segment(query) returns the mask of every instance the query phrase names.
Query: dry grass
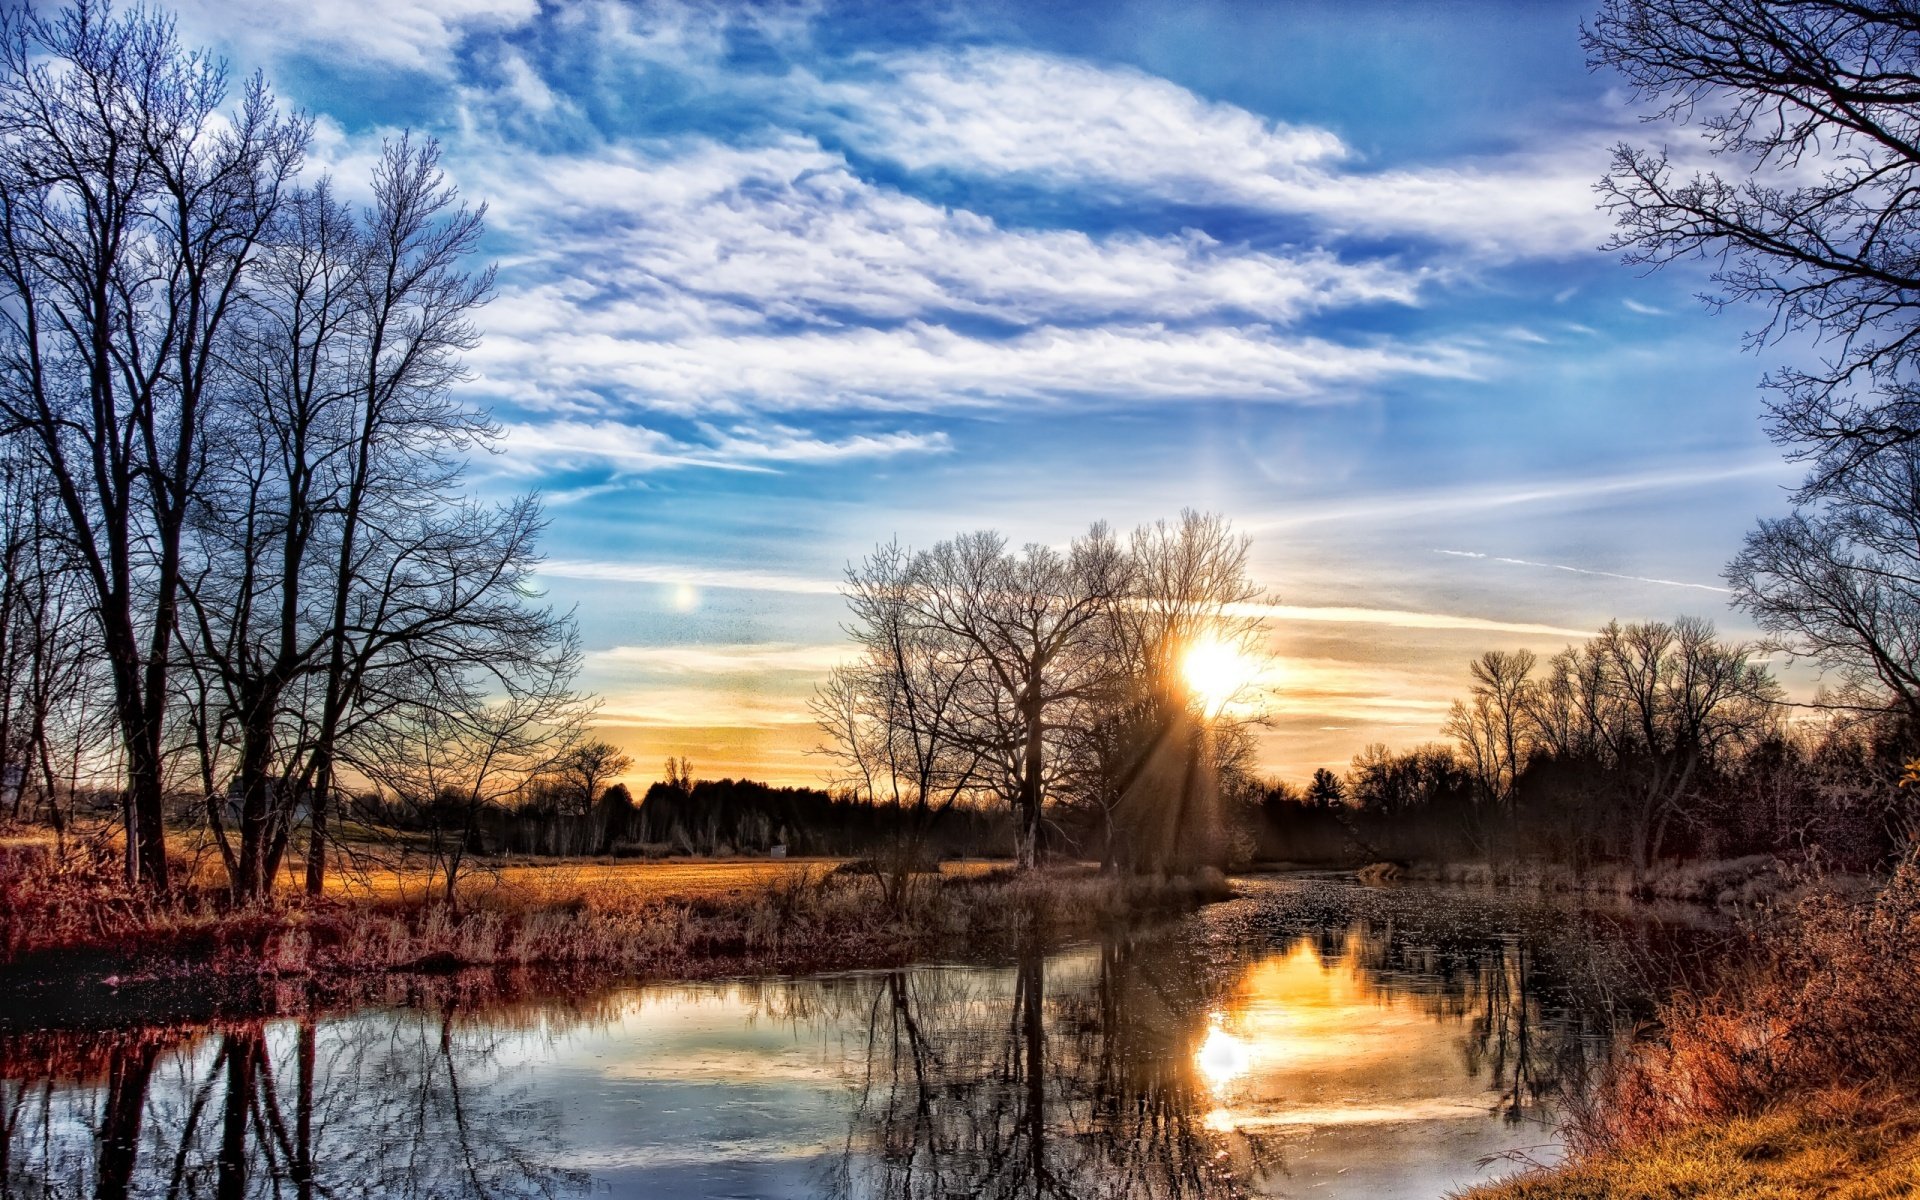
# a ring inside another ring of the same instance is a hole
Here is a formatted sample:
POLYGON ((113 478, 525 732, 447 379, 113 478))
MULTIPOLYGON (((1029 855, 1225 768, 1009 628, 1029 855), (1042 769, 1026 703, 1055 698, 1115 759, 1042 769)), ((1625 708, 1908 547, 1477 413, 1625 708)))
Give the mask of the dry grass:
POLYGON ((1920 1195, 1920 1133, 1910 1125, 1853 1121, 1798 1107, 1696 1127, 1657 1139, 1628 1153, 1587 1159, 1561 1172, 1525 1177, 1472 1190, 1471 1200, 1798 1200, 1896 1200, 1920 1195))
POLYGON ((1154 912, 1185 909, 1227 893, 1223 879, 1159 881, 1104 877, 1079 867, 1051 870, 1032 877, 965 864, 952 873, 917 878, 896 903, 886 903, 878 879, 834 870, 826 862, 587 862, 541 866, 517 864, 493 871, 456 906, 422 900, 417 879, 393 875, 390 894, 374 889, 313 902, 284 896, 272 906, 229 913, 208 893, 191 891, 167 906, 145 902, 116 883, 112 856, 0 852, 0 962, 20 971, 57 971, 83 961, 95 975, 152 976, 191 971, 284 978, 481 967, 592 969, 641 976, 690 977, 881 966, 1002 946, 1018 930, 1065 937, 1154 912))
POLYGON ((1910 862, 1875 896, 1862 902, 1829 892, 1805 898, 1790 918, 1770 925, 1715 989, 1677 994, 1660 1012, 1661 1032, 1616 1062, 1568 1127, 1573 1167, 1474 1195, 1478 1197, 1701 1196, 1920 1196, 1920 867, 1910 862))
MULTIPOLYGON (((763 859, 702 860, 562 859, 486 862, 461 880, 459 891, 467 898, 501 898, 532 901, 563 899, 579 890, 617 889, 638 898, 689 901, 758 889, 833 869, 842 859, 763 859)), ((328 895, 343 900, 410 900, 423 898, 445 885, 419 865, 371 865, 333 873, 328 882, 328 895)), ((298 863, 281 879, 282 893, 289 896, 299 892, 305 866, 298 863)))

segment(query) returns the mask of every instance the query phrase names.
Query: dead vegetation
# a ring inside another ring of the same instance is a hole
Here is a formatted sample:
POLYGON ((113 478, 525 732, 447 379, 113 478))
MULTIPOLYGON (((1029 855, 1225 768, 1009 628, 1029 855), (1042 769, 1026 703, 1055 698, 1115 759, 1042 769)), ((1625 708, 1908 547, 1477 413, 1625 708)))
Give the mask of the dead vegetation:
POLYGON ((1030 873, 975 868, 913 878, 894 903, 883 903, 883 880, 817 863, 581 864, 503 869, 455 905, 421 899, 421 890, 398 886, 358 897, 284 897, 277 903, 229 910, 219 889, 189 890, 165 902, 150 899, 120 883, 111 852, 60 855, 0 847, 0 970, 42 974, 82 960, 97 974, 150 976, 189 971, 280 977, 491 967, 589 968, 628 975, 689 977, 878 966, 937 956, 969 957, 1019 928, 1064 938, 1155 913, 1180 911, 1230 893, 1217 872, 1170 880, 1102 874, 1077 865, 1030 873))
POLYGON ((1874 897, 1859 901, 1828 890, 1805 897, 1789 915, 1769 924, 1714 987, 1680 992, 1662 1008, 1658 1032, 1615 1062, 1567 1130, 1574 1157, 1571 1167, 1474 1193, 1481 1200, 1616 1196, 1902 1196, 1920 1194, 1920 866, 1910 859, 1874 897))

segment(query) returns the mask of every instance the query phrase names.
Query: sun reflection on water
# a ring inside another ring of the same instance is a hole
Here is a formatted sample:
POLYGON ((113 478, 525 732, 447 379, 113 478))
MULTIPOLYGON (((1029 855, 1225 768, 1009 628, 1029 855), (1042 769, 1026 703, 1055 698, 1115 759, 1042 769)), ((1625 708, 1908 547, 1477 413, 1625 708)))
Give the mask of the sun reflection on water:
POLYGON ((1195 1061, 1200 1073, 1216 1096, 1223 1092, 1234 1080, 1246 1074, 1252 1065, 1251 1049, 1243 1040, 1225 1030, 1221 1024, 1224 1015, 1215 1013, 1212 1017, 1208 1034, 1195 1054, 1195 1061))

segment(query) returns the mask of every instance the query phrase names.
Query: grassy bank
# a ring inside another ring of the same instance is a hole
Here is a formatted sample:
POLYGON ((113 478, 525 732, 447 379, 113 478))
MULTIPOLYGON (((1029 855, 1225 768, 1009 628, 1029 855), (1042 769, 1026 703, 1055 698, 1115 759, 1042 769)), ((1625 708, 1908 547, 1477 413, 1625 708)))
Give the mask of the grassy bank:
POLYGON ((0 973, 18 977, 151 977, 205 972, 278 978, 487 967, 590 968, 641 977, 703 977, 885 966, 932 957, 969 955, 1020 933, 1063 939, 1143 916, 1181 911, 1229 894, 1222 878, 1159 880, 1106 876, 1075 866, 1028 874, 980 869, 915 877, 891 902, 877 878, 820 864, 626 864, 570 863, 500 870, 455 905, 425 899, 429 889, 404 882, 359 896, 285 897, 271 906, 229 912, 213 892, 190 892, 163 904, 129 892, 117 882, 110 856, 71 854, 63 858, 0 851, 0 973))
POLYGON ((1568 1166, 1469 1193, 1476 1200, 1584 1200, 1591 1197, 1902 1197, 1920 1194, 1920 869, 1909 863, 1876 895, 1860 900, 1829 892, 1805 897, 1790 914, 1768 924, 1712 988, 1682 992, 1663 1007, 1657 1032, 1618 1061, 1567 1130, 1572 1156, 1568 1166))
POLYGON ((1527 1177, 1473 1191, 1472 1200, 1719 1200, 1895 1200, 1920 1194, 1920 1132, 1909 1122, 1851 1118, 1802 1106, 1791 1106, 1753 1117, 1733 1118, 1657 1138, 1630 1152, 1588 1159, 1557 1173, 1527 1177))

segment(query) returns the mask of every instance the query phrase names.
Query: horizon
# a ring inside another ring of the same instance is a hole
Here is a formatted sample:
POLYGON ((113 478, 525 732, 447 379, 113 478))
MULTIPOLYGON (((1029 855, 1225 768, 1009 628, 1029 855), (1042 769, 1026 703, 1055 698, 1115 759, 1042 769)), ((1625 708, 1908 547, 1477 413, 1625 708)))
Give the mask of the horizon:
POLYGON ((500 266, 462 396, 491 406, 506 434, 475 480, 488 497, 539 488, 549 516, 540 581, 555 606, 577 611, 600 733, 634 756, 640 781, 666 756, 686 756, 703 775, 820 784, 810 690, 851 649, 836 586, 845 565, 892 537, 919 546, 977 527, 1060 545, 1098 519, 1124 529, 1191 507, 1220 513, 1253 538, 1253 579, 1273 601, 1274 687, 1260 773, 1298 781, 1379 741, 1398 749, 1436 740, 1472 657, 1492 647, 1555 651, 1608 621, 1708 616, 1730 637, 1752 637, 1719 578, 1755 518, 1782 510, 1798 472, 1762 432, 1758 377, 1804 347, 1743 350, 1750 314, 1705 312, 1691 265, 1644 276, 1598 248, 1612 228, 1592 193, 1614 141, 1644 134, 1617 81, 1584 68, 1577 4, 1340 5, 1135 4, 1103 21, 1069 5, 1033 13, 1015 5, 545 6, 503 0, 429 10, 387 6, 239 16, 212 2, 181 5, 182 35, 272 76, 282 97, 317 118, 315 161, 352 197, 383 137, 407 128, 442 139, 449 178, 490 210, 482 254, 500 266))

